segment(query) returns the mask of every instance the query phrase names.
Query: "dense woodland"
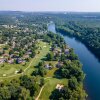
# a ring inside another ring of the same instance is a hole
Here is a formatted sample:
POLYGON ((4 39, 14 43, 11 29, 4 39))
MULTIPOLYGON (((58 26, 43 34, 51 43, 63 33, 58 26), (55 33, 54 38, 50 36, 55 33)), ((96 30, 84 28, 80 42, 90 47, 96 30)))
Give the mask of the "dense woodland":
POLYGON ((56 28, 58 32, 62 32, 62 34, 71 36, 72 37, 74 36, 85 44, 100 60, 100 14, 98 13, 89 13, 91 14, 85 13, 80 13, 76 14, 71 14, 70 17, 68 16, 67 15, 68 14, 60 16, 61 21, 60 23, 58 22, 56 23, 57 27, 56 28), (65 17, 66 16, 66 19, 65 17))

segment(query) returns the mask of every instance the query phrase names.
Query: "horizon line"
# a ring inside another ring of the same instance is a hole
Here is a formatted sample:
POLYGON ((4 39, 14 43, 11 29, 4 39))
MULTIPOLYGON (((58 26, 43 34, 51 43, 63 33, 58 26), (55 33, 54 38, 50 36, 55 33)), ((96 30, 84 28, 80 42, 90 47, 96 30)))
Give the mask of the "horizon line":
POLYGON ((19 10, 0 10, 0 12, 63 12, 67 13, 65 12, 70 13, 100 13, 100 11, 49 11, 51 10, 45 11, 47 10, 43 11, 31 11, 19 10))

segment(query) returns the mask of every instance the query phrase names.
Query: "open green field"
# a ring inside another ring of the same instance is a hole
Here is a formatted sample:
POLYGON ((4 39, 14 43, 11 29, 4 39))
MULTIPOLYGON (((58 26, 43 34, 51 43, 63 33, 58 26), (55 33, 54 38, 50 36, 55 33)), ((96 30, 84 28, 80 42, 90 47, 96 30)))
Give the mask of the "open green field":
POLYGON ((39 100, 49 100, 49 97, 54 89, 55 89, 57 84, 61 84, 65 85, 69 82, 65 79, 60 79, 52 78, 48 78, 47 80, 46 78, 46 83, 44 84, 46 84, 43 89, 41 94, 39 100))
POLYGON ((29 64, 29 63, 28 61, 24 67, 22 64, 10 64, 6 63, 2 64, 4 65, 0 64, 0 77, 2 77, 4 73, 5 74, 7 75, 5 76, 9 76, 15 74, 15 71, 21 70, 19 69, 25 70, 25 67, 26 69, 29 64))
POLYGON ((45 64, 50 64, 51 63, 53 67, 51 70, 47 70, 47 74, 44 76, 45 78, 48 77, 53 77, 54 76, 54 72, 59 68, 56 68, 56 64, 59 62, 56 61, 45 61, 45 64))
POLYGON ((41 47, 41 49, 39 48, 35 51, 38 52, 39 51, 41 53, 37 53, 35 57, 34 58, 30 60, 31 61, 27 63, 26 66, 24 66, 20 64, 16 65, 18 64, 7 64, 5 63, 3 68, 1 64, 0 67, 0 77, 1 79, 5 78, 4 79, 7 78, 14 78, 23 74, 25 74, 30 75, 33 71, 35 69, 34 66, 35 66, 40 62, 42 58, 46 56, 46 55, 49 51, 50 45, 44 42, 40 41, 37 43, 38 48, 39 47, 41 47), (15 76, 15 71, 20 69, 21 67, 23 69, 23 73, 17 74, 15 76), (3 74, 7 74, 6 75, 4 78, 3 75, 3 74))
POLYGON ((40 42, 39 41, 38 46, 42 48, 43 49, 38 49, 37 52, 39 51, 40 53, 39 54, 37 53, 31 64, 31 67, 25 72, 27 75, 31 75, 29 74, 33 72, 35 68, 34 68, 37 64, 38 66, 38 64, 48 53, 50 49, 50 45, 44 42, 40 42))
POLYGON ((68 80, 66 79, 62 79, 54 78, 54 75, 55 71, 59 68, 56 68, 57 61, 45 61, 45 64, 47 64, 51 63, 53 67, 53 69, 49 70, 47 70, 47 74, 44 76, 45 82, 45 84, 42 88, 41 86, 42 91, 41 89, 40 92, 38 96, 39 96, 37 100, 51 100, 49 98, 52 93, 56 88, 56 85, 59 84, 67 85, 68 84, 68 80))

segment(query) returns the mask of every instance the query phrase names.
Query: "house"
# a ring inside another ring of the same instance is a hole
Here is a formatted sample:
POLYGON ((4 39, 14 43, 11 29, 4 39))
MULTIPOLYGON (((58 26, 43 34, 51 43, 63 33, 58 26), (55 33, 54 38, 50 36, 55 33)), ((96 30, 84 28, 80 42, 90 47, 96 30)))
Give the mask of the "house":
POLYGON ((16 60, 18 64, 25 64, 27 62, 21 58, 17 58, 16 60))
POLYGON ((18 58, 17 61, 18 64, 22 63, 24 61, 20 58, 18 58))
POLYGON ((24 59, 23 62, 20 64, 25 65, 26 63, 26 61, 24 59))
POLYGON ((9 57, 9 54, 3 54, 3 57, 9 57))
POLYGON ((62 53, 62 50, 57 48, 56 47, 53 51, 54 55, 62 53))
POLYGON ((46 68, 50 70, 51 68, 52 70, 52 66, 51 66, 47 64, 46 63, 45 68, 46 68))
POLYGON ((62 50, 58 48, 55 48, 54 50, 60 53, 62 52, 62 50))
POLYGON ((0 58, 0 64, 2 64, 7 60, 5 58, 0 58))
POLYGON ((57 68, 59 68, 63 66, 63 62, 61 62, 59 61, 56 65, 57 68))
POLYGON ((59 53, 59 56, 63 55, 61 54, 63 53, 59 53))
POLYGON ((53 51, 55 57, 58 53, 58 51, 53 51))
POLYGON ((30 51, 26 52, 26 55, 31 55, 32 53, 33 52, 30 51))
POLYGON ((57 84, 56 87, 56 89, 60 91, 63 90, 64 86, 65 85, 59 84, 57 84))
POLYGON ((65 49, 64 53, 65 51, 65 54, 69 54, 69 49, 65 49))
POLYGON ((11 59, 7 61, 8 63, 13 64, 14 63, 14 59, 11 59))
POLYGON ((15 59, 19 58, 19 56, 14 54, 13 54, 11 55, 10 56, 10 57, 15 59))
POLYGON ((29 56, 30 55, 26 54, 22 57, 25 59, 29 58, 29 56))
POLYGON ((10 58, 13 58, 14 54, 12 54, 11 53, 10 58))
POLYGON ((17 51, 15 51, 14 54, 17 55, 20 53, 17 51))

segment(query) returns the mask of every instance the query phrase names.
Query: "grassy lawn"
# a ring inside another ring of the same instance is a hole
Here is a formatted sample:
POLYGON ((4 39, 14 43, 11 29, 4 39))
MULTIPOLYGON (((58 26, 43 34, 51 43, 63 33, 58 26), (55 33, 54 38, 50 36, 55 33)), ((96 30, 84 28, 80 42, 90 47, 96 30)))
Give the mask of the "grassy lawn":
POLYGON ((47 68, 47 74, 43 77, 53 77, 54 76, 54 72, 59 68, 56 68, 56 64, 59 62, 55 61, 45 61, 45 64, 50 64, 51 63, 53 67, 53 69, 49 70, 47 68))
POLYGON ((34 59, 33 60, 33 61, 30 68, 27 70, 26 74, 29 75, 31 75, 29 74, 33 72, 35 68, 33 68, 37 65, 38 65, 39 62, 46 56, 49 51, 50 45, 48 44, 43 42, 39 42, 38 46, 42 48, 43 49, 39 49, 38 48, 37 53, 34 59), (38 55, 38 50, 40 53, 38 55))
POLYGON ((0 44, 0 48, 3 48, 5 45, 6 44, 0 44))
MULTIPOLYGON (((20 64, 7 64, 9 63, 6 64, 5 62, 4 67, 1 67, 1 64, 0 67, 0 77, 2 77, 4 73, 5 75, 6 73, 7 77, 15 74, 15 71, 20 69, 21 68, 25 71, 24 74, 30 75, 33 71, 34 70, 34 66, 35 66, 40 62, 42 58, 46 56, 46 55, 49 51, 50 45, 41 41, 39 41, 38 46, 42 48, 40 49, 38 49, 37 52, 39 51, 41 53, 37 53, 35 57, 36 58, 31 59, 30 62, 28 62, 26 66, 24 66, 20 64)), ((15 78, 17 75, 14 77, 15 78)))
POLYGON ((55 89, 57 84, 64 84, 65 85, 69 82, 65 79, 61 79, 52 78, 48 79, 47 79, 45 84, 46 84, 40 96, 39 100, 49 100, 49 97, 54 89, 55 89))
POLYGON ((2 63, 0 66, 0 77, 4 76, 2 75, 5 74, 8 76, 15 74, 15 71, 22 69, 23 71, 26 67, 27 69, 27 67, 29 64, 29 63, 28 61, 24 67, 22 64, 11 64, 5 63, 3 67, 2 68, 2 63))
POLYGON ((45 78, 48 77, 53 77, 55 72, 57 69, 58 68, 54 68, 50 70, 47 70, 47 75, 46 73, 45 78))

